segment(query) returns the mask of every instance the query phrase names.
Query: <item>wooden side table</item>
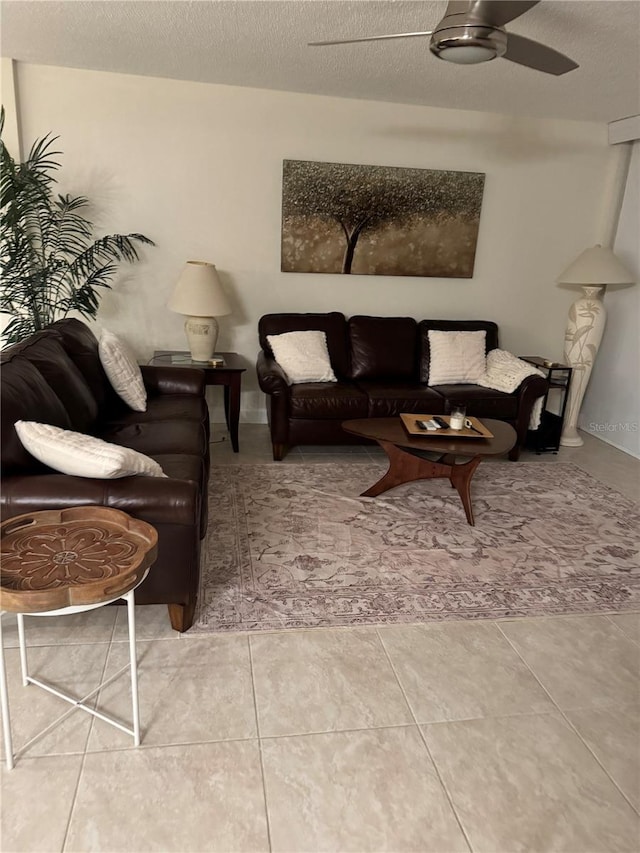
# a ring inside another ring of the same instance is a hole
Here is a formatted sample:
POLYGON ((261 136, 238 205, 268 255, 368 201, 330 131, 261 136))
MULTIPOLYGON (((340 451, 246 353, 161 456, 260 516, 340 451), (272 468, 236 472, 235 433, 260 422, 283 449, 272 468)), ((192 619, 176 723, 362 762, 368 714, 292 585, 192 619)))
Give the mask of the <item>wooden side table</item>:
POLYGON ((228 352, 216 353, 216 357, 221 357, 225 360, 223 366, 214 366, 205 362, 197 362, 192 360, 188 351, 182 351, 169 350, 155 352, 150 364, 161 364, 176 367, 188 367, 204 370, 206 386, 224 385, 224 404, 226 424, 229 431, 234 453, 239 451, 238 433, 240 409, 241 387, 241 378, 246 369, 242 364, 240 356, 236 353, 228 352))
MULTIPOLYGON (((0 524, 0 543, 2 562, 0 572, 0 612, 14 612, 17 616, 21 669, 23 686, 36 685, 74 706, 21 748, 21 752, 43 734, 78 708, 99 718, 132 736, 137 747, 140 742, 140 730, 135 633, 134 590, 145 578, 157 555, 157 532, 149 523, 132 518, 120 510, 97 506, 89 506, 58 510, 48 510, 25 514, 10 519, 0 524), (53 685, 29 675, 23 615, 52 617, 96 609, 122 598, 127 601, 129 637, 129 663, 85 696, 79 698, 68 694, 53 685), (126 668, 130 668, 132 695, 133 729, 128 727, 86 703, 103 687, 117 678, 126 668)), ((2 629, 0 620, 0 699, 7 766, 12 770, 14 763, 2 629)))
POLYGON ((562 363, 549 361, 540 356, 519 356, 522 360, 533 365, 544 373, 549 383, 546 395, 544 399, 540 426, 537 430, 529 432, 530 444, 538 455, 545 452, 557 453, 560 447, 560 443, 573 368, 562 363), (549 394, 552 390, 560 395, 558 414, 548 409, 548 402, 549 394))

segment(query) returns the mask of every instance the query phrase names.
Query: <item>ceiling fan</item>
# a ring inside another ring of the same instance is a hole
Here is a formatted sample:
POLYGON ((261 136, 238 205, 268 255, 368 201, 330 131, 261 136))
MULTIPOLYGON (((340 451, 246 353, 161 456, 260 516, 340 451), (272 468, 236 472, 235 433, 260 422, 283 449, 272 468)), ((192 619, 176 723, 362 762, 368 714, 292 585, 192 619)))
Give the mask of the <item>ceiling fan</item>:
POLYGON ((543 44, 516 34, 506 32, 504 25, 517 18, 539 3, 541 0, 450 0, 443 18, 433 31, 401 33, 328 41, 311 42, 309 46, 321 46, 404 38, 431 36, 429 47, 432 53, 438 58, 459 64, 475 64, 501 57, 508 60, 548 74, 561 75, 579 67, 577 63, 561 53, 543 44))

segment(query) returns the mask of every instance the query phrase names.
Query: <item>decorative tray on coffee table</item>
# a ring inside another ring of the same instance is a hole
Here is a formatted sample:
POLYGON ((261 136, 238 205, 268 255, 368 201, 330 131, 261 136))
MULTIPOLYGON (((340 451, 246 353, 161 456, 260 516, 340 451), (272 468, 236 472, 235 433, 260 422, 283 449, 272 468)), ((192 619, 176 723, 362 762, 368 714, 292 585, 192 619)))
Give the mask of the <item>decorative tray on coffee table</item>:
MULTIPOLYGON (((437 437, 478 439, 483 438, 494 438, 493 434, 484 426, 480 420, 474 417, 469 417, 464 420, 471 424, 471 428, 466 426, 461 429, 442 428, 434 430, 424 429, 418 426, 418 422, 429 421, 435 415, 427 414, 400 414, 404 429, 413 437, 420 437, 433 438, 437 437)), ((449 424, 451 417, 444 415, 438 415, 437 417, 449 424)))

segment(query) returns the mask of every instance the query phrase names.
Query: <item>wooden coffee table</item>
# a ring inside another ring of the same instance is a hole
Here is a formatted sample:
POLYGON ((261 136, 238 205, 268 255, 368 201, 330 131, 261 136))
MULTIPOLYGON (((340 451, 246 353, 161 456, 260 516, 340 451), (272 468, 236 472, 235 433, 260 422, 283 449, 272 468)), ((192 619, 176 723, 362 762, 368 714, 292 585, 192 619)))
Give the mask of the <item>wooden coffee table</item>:
POLYGON ((470 488, 471 480, 476 469, 485 456, 498 456, 507 453, 514 445, 517 438, 515 430, 508 424, 498 420, 482 418, 482 422, 493 434, 493 438, 466 438, 452 439, 448 437, 410 436, 406 431, 399 417, 351 420, 343 422, 342 427, 349 433, 376 441, 384 450, 389 460, 389 469, 381 479, 361 495, 371 498, 399 485, 420 479, 447 478, 460 495, 468 523, 474 525, 470 488), (467 461, 456 463, 456 457, 466 457, 467 461))

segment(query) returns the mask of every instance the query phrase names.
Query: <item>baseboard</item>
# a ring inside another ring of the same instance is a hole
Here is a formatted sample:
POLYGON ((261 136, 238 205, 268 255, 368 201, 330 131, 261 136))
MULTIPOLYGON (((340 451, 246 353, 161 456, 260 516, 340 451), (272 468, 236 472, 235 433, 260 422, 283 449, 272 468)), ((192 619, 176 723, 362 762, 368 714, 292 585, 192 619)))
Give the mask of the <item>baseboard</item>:
POLYGON ((631 450, 630 449, 619 444, 599 432, 598 433, 579 427, 584 433, 593 437, 636 459, 640 459, 640 453, 636 453, 631 450))
MULTIPOLYGON (((244 423, 257 424, 267 424, 267 417, 265 411, 242 411, 240 418, 240 426, 244 423)), ((223 424, 225 420, 223 411, 214 411, 210 413, 210 423, 213 427, 214 424, 223 424)))
MULTIPOLYGON (((633 458, 640 459, 640 454, 637 454, 628 448, 621 445, 600 433, 593 432, 581 427, 578 428, 586 434, 604 442, 618 450, 625 453, 633 458)), ((266 410, 263 409, 259 410, 243 410, 241 414, 240 423, 263 424, 267 424, 267 417, 266 410)), ((224 423, 224 415, 222 411, 218 412, 214 411, 212 413, 211 425, 224 423), (217 418, 214 416, 218 414, 217 418)))

